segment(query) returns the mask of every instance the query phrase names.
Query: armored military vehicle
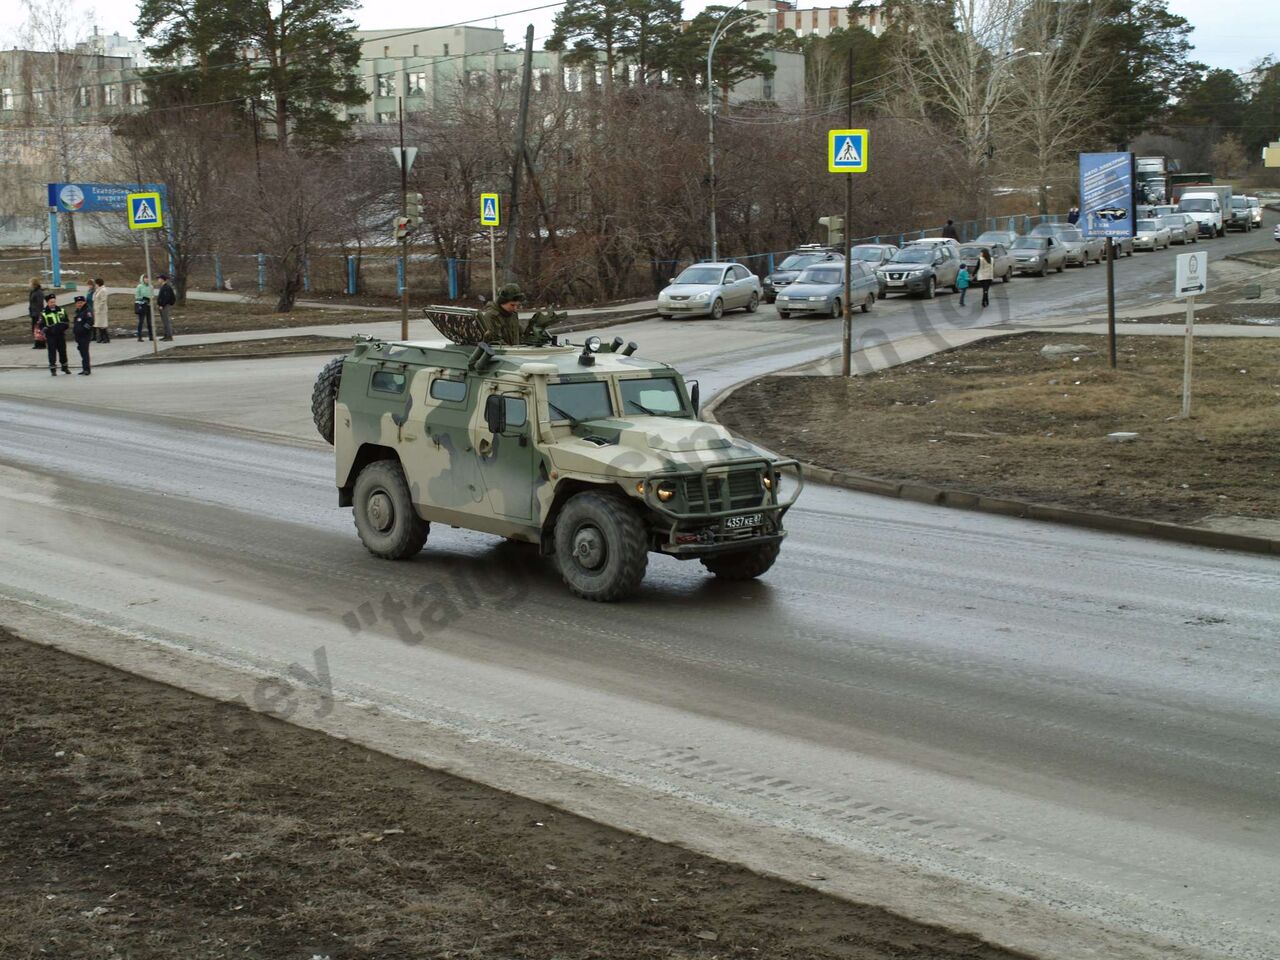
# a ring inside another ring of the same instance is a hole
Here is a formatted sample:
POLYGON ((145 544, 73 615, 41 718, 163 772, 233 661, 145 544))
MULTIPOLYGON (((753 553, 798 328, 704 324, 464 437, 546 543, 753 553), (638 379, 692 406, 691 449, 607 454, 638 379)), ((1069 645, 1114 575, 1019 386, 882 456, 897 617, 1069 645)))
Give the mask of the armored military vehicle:
POLYGON ((699 561, 716 577, 739 580, 757 577, 772 567, 785 534, 782 519, 803 485, 798 465, 697 419, 698 389, 670 366, 634 356, 636 345, 591 338, 582 344, 505 347, 448 341, 386 341, 360 337, 349 355, 332 360, 316 379, 312 409, 319 432, 334 445, 339 506, 352 506, 358 536, 375 556, 396 560, 411 558, 424 547, 431 523, 442 523, 530 543, 555 560, 570 591, 589 600, 612 601, 630 596, 642 582, 650 552, 699 561))

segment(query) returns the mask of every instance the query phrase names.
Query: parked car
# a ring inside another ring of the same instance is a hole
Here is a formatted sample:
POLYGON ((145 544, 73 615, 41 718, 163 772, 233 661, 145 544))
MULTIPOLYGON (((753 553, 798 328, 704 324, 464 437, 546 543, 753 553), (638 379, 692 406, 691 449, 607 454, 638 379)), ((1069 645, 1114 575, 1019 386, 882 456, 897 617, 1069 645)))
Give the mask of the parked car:
POLYGON ((1078 264, 1084 268, 1091 261, 1101 263, 1106 243, 1102 237, 1087 237, 1077 228, 1067 224, 1048 223, 1038 225, 1032 229, 1030 236, 1051 236, 1063 246, 1067 265, 1078 264))
POLYGON ((1169 230, 1171 242, 1182 245, 1198 242, 1199 230, 1198 223, 1188 214, 1174 213, 1158 218, 1159 222, 1169 230))
POLYGON ((1152 250, 1167 249, 1171 243, 1171 236, 1168 227, 1164 226, 1160 220, 1152 219, 1140 219, 1137 223, 1137 232, 1134 239, 1134 245, 1136 249, 1152 250))
POLYGON ((959 246, 952 241, 945 243, 914 242, 904 247, 893 260, 876 269, 880 295, 881 299, 891 292, 918 293, 932 299, 938 287, 950 286, 954 290, 961 261, 958 254, 959 246))
POLYGON ((664 319, 676 316, 708 316, 717 320, 725 310, 745 308, 747 312, 756 312, 761 298, 761 282, 744 265, 733 263, 699 263, 686 269, 659 293, 658 312, 664 319))
POLYGON ((1117 259, 1123 256, 1133 257, 1134 251, 1133 239, 1130 235, 1125 237, 1111 238, 1116 251, 1115 255, 1117 259))
MULTIPOLYGON (((837 317, 843 316, 844 279, 844 262, 815 264, 805 269, 778 297, 776 303, 779 316, 786 320, 793 314, 816 314, 837 317)), ((850 302, 866 313, 876 301, 879 283, 873 267, 860 260, 851 260, 850 302)))
POLYGON ((1278 242, 1280 242, 1280 224, 1277 224, 1273 231, 1273 238, 1278 242))
POLYGON ((802 270, 812 264, 840 259, 840 255, 832 249, 815 245, 799 248, 788 255, 781 262, 763 281, 762 292, 765 301, 771 303, 775 301, 778 290, 793 282, 802 270))
POLYGON ((896 255, 899 249, 895 244, 859 244, 851 247, 851 258, 866 263, 873 269, 880 264, 888 262, 896 255))
POLYGON ((959 241, 953 238, 943 237, 927 237, 913 240, 907 241, 903 248, 914 246, 919 246, 932 247, 942 245, 949 245, 953 247, 959 247, 959 241))
POLYGON ((1014 240, 1021 236, 1014 230, 988 230, 980 234, 973 242, 981 244, 988 243, 997 243, 1007 248, 1011 246, 1014 240))
POLYGON ((1247 198, 1254 228, 1259 228, 1263 227, 1263 212, 1260 198, 1253 196, 1248 196, 1247 198))
POLYGON ((1141 206, 1135 211, 1137 218, 1159 219, 1163 217, 1177 212, 1178 209, 1176 204, 1158 204, 1160 205, 1141 206))
POLYGON ((962 245, 959 250, 962 261, 969 267, 971 276, 976 280, 977 263, 983 250, 987 250, 991 255, 993 266, 993 277, 1004 282, 1009 282, 1013 277, 1015 270, 1014 258, 1002 243, 983 243, 975 242, 962 245))
POLYGON ((1064 270, 1066 258, 1065 249, 1055 238, 1044 236, 1021 236, 1014 241, 1010 248, 1014 258, 1015 268, 1021 273, 1032 273, 1042 277, 1050 270, 1055 270, 1060 273, 1064 270))

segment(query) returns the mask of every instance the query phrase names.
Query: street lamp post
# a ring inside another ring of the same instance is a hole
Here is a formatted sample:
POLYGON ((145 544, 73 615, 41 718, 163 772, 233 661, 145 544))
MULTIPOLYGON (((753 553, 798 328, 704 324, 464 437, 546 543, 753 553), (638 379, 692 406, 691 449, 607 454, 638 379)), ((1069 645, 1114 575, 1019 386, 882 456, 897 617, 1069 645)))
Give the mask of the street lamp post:
POLYGON ((715 89, 712 77, 712 59, 717 42, 730 28, 754 17, 754 13, 735 20, 731 23, 727 22, 730 15, 740 7, 746 0, 740 0, 724 12, 711 36, 706 59, 707 110, 708 118, 709 223, 712 261, 718 261, 718 243, 716 209, 715 138, 715 89))

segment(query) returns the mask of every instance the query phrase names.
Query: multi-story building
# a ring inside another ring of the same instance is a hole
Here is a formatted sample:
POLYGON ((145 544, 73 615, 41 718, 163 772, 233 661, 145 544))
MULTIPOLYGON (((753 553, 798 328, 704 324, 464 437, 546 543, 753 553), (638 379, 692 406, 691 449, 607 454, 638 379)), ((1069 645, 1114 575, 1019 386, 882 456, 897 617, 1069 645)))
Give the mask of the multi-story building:
POLYGON ((103 120, 145 104, 143 88, 132 57, 116 57, 90 53, 14 50, 0 51, 0 124, 43 124, 64 122, 83 123, 103 120))
MULTIPOLYGON (((790 0, 747 0, 742 9, 765 14, 766 19, 763 28, 773 33, 788 29, 793 31, 799 36, 827 36, 836 29, 844 29, 850 27, 850 5, 819 7, 800 9, 797 3, 790 0)), ((879 5, 867 5, 860 7, 853 25, 863 27, 878 36, 884 31, 886 24, 884 13, 879 5)))

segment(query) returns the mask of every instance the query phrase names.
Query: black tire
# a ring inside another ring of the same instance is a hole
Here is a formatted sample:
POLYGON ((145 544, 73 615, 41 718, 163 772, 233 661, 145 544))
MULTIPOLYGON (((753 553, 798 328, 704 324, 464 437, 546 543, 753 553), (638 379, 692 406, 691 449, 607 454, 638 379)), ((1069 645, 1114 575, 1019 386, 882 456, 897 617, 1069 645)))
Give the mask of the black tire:
POLYGON ((311 407, 314 423, 320 435, 331 445, 334 441, 334 406, 339 389, 343 364, 346 357, 337 357, 328 362, 317 376, 314 386, 311 407))
POLYGON ((934 299, 936 294, 935 287, 935 279, 931 276, 928 281, 926 289, 923 294, 925 299, 934 299))
POLYGON ((831 313, 831 319, 839 318, 843 317, 843 305, 840 298, 834 298, 831 313))
POLYGON ((876 297, 874 292, 869 292, 866 299, 864 301, 860 306, 861 312, 868 313, 871 309, 875 302, 876 297))
POLYGON ((1008 269, 1001 279, 1003 283, 1008 284, 1013 278, 1013 269, 1008 269))
POLYGON ((1056 269, 1059 274, 1063 273, 1065 269, 1065 259, 1062 264, 1059 265, 1056 269))
POLYGON ((357 531, 366 548, 376 556, 391 560, 406 560, 420 552, 429 535, 429 524, 417 514, 404 473, 397 460, 381 460, 371 463, 360 471, 353 488, 353 512, 357 531))
POLYGON ((713 302, 709 316, 713 319, 720 319, 723 315, 724 309, 722 299, 718 298, 713 302))
POLYGON ((1037 277, 1043 278, 1047 276, 1048 271, 1048 267, 1047 263, 1042 266, 1038 272, 1037 277))
POLYGON ((749 313, 755 313, 758 309, 760 300, 757 294, 753 293, 745 309, 749 313))
POLYGON ((648 554, 645 527, 640 515, 630 503, 616 496, 592 491, 575 494, 565 505, 556 520, 554 535, 555 553, 561 575, 571 592, 585 599, 601 602, 611 602, 624 599, 636 591, 645 574, 648 554))
POLYGON ((791 315, 790 311, 785 311, 779 310, 778 314, 780 318, 785 320, 790 319, 791 315))
POLYGON ((701 564, 717 578, 735 581, 755 579, 769 570, 774 564, 780 553, 781 541, 774 541, 742 550, 710 555, 701 558, 701 564))

